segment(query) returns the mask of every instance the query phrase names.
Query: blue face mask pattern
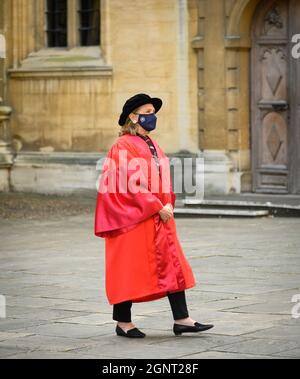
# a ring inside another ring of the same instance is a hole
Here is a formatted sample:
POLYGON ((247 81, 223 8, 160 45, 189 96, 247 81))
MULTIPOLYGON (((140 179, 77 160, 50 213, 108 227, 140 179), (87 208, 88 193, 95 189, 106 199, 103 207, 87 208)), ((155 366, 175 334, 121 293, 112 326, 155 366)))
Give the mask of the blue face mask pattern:
POLYGON ((154 112, 150 114, 139 114, 138 122, 145 130, 150 131, 155 129, 156 128, 156 124, 157 118, 154 112))

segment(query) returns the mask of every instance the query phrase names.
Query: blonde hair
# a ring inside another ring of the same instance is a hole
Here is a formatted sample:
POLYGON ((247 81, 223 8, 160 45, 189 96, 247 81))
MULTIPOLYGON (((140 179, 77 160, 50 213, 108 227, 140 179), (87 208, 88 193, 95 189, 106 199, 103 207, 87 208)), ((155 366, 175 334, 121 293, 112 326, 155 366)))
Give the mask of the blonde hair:
MULTIPOLYGON (((121 125, 121 130, 118 135, 121 136, 127 134, 136 135, 136 134, 138 127, 138 123, 133 123, 129 117, 130 116, 128 116, 124 125, 122 127, 121 125)), ((135 113, 137 109, 136 109, 130 113, 135 113)))

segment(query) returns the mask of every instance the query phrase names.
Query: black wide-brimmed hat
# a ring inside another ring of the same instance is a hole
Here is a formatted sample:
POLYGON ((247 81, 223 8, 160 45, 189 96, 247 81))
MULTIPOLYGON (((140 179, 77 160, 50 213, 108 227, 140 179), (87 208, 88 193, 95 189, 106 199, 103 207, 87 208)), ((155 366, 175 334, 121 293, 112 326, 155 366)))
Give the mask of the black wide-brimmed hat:
POLYGON ((120 126, 124 125, 128 116, 132 111, 141 106, 149 103, 153 105, 155 109, 155 113, 157 113, 161 107, 162 105, 162 100, 159 98, 151 98, 149 95, 141 93, 136 95, 135 95, 127 100, 124 105, 118 122, 120 126))

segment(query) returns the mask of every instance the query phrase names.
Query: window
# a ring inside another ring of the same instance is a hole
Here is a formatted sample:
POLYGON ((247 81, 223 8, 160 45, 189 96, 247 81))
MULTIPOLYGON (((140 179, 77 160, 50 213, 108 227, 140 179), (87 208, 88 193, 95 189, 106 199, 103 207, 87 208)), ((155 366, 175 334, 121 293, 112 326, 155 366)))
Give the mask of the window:
POLYGON ((81 0, 80 3, 79 16, 80 14, 80 25, 79 29, 80 33, 80 45, 83 46, 99 45, 100 42, 99 37, 100 21, 100 17, 99 0, 81 0))
POLYGON ((46 20, 47 46, 50 47, 95 46, 100 44, 100 0, 46 0, 46 20))
POLYGON ((47 18, 47 29, 46 29, 48 45, 50 47, 62 47, 67 46, 67 0, 47 0, 47 8, 46 12, 47 18))
MULTIPOLYGON (((32 7, 34 23, 33 31, 35 42, 35 50, 30 52, 20 63, 17 67, 9 69, 12 76, 21 77, 80 77, 112 77, 112 67, 106 61, 105 56, 107 39, 103 38, 103 45, 101 45, 101 32, 107 33, 107 4, 108 0, 36 0, 30 2, 32 7)), ((16 46, 22 43, 22 38, 17 38, 16 46)), ((16 32, 21 36, 22 30, 21 29, 16 32)), ((0 67, 3 60, 0 59, 0 67)))

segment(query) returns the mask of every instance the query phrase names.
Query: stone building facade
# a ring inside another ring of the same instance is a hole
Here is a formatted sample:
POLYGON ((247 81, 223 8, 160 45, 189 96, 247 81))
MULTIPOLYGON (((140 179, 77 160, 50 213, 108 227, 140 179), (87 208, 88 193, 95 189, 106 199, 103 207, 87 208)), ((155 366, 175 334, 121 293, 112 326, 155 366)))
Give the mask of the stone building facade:
POLYGON ((132 95, 142 92, 163 98, 164 104, 158 115, 158 127, 152 134, 169 156, 193 156, 204 158, 205 193, 218 194, 249 192, 278 193, 300 193, 300 61, 297 57, 297 37, 300 33, 300 2, 295 0, 99 0, 83 2, 78 0, 0 0, 0 32, 6 40, 6 59, 1 58, 1 94, 0 189, 17 191, 64 192, 94 188, 96 175, 95 162, 107 152, 119 133, 118 118, 125 100, 132 95), (84 18, 93 9, 94 15, 84 18))

